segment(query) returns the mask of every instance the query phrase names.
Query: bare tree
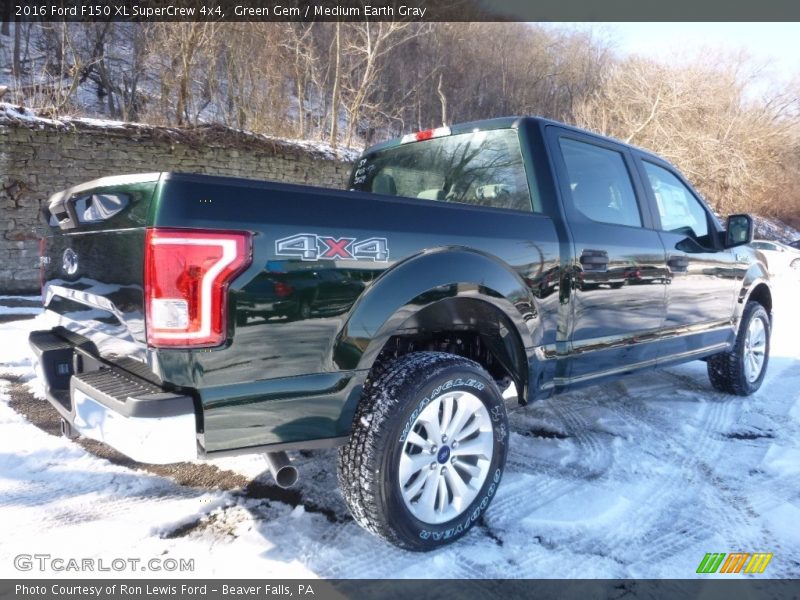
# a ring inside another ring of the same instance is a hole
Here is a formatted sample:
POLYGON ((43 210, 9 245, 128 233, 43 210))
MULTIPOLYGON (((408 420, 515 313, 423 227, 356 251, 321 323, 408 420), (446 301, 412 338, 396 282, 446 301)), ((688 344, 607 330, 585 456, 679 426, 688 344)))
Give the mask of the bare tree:
POLYGON ((334 75, 333 86, 331 96, 331 125, 329 142, 332 147, 336 147, 338 139, 338 129, 340 105, 341 69, 341 21, 335 22, 335 41, 333 53, 334 55, 334 75))
POLYGON ((674 162, 709 199, 716 210, 722 214, 755 208, 768 213, 773 196, 786 180, 786 165, 790 163, 789 153, 798 146, 795 136, 793 144, 791 111, 797 107, 797 97, 782 93, 764 101, 755 101, 747 97, 743 75, 745 67, 741 57, 713 57, 706 55, 702 62, 680 66, 668 66, 641 59, 627 59, 611 69, 604 85, 576 105, 576 120, 578 124, 647 148, 674 162))
POLYGON ((447 107, 447 97, 442 84, 443 79, 440 71, 439 76, 437 90, 441 103, 441 120, 442 126, 446 126, 448 122, 447 107))
POLYGON ((16 76, 21 76, 21 53, 22 31, 22 25, 18 18, 15 22, 14 31, 13 51, 12 68, 12 74, 16 76))
POLYGON ((419 34, 419 29, 408 22, 367 22, 350 24, 349 33, 345 51, 348 55, 350 68, 343 87, 345 103, 349 118, 346 145, 351 146, 363 109, 379 78, 383 67, 382 61, 392 51, 419 34))
POLYGON ((281 47, 291 58, 293 68, 294 90, 298 108, 297 123, 297 136, 302 139, 306 137, 307 132, 306 109, 306 99, 309 81, 312 77, 312 71, 317 59, 317 55, 314 41, 315 23, 288 23, 285 32, 281 47))

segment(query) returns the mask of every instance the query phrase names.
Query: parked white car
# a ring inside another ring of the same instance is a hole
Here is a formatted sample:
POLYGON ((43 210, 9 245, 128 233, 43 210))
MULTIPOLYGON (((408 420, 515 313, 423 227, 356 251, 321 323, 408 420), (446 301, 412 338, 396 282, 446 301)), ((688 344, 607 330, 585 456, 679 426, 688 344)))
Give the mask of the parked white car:
POLYGON ((800 276, 800 251, 787 245, 775 241, 761 240, 754 240, 750 245, 754 248, 762 252, 765 258, 770 274, 775 276, 786 275, 800 276))

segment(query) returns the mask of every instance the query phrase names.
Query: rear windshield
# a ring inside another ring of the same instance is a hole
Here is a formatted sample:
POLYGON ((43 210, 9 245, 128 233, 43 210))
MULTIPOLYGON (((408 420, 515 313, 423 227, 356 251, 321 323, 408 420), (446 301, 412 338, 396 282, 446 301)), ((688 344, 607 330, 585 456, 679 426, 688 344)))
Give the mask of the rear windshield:
POLYGON ((520 149, 517 129, 499 129, 453 135, 400 145, 370 153, 360 159, 351 179, 351 188, 355 190, 436 201, 455 202, 517 210, 532 211, 531 198, 520 149))

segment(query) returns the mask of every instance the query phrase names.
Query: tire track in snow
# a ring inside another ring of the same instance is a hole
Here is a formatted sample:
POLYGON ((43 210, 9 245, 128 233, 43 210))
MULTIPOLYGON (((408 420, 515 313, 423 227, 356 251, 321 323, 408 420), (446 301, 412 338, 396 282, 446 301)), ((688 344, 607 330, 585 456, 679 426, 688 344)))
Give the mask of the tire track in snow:
MULTIPOLYGON (((648 511, 640 504, 634 517, 641 530, 642 518, 654 535, 646 535, 642 538, 651 550, 646 557, 648 561, 664 559, 702 539, 706 539, 716 533, 736 532, 731 542, 736 548, 743 544, 761 548, 770 541, 761 533, 746 540, 742 540, 742 523, 752 520, 755 514, 745 497, 730 487, 712 466, 724 452, 726 444, 717 442, 719 433, 730 429, 737 421, 734 414, 741 407, 741 400, 702 388, 690 377, 675 373, 681 381, 683 389, 690 386, 712 396, 704 405, 705 414, 700 423, 700 434, 696 436, 676 435, 668 420, 662 418, 650 431, 658 431, 671 447, 679 447, 683 455, 679 470, 648 498, 657 500, 665 498, 672 487, 682 483, 681 473, 691 474, 699 471, 705 480, 700 489, 703 506, 694 508, 677 503, 659 520, 667 525, 658 528, 659 516, 656 510, 648 511), (700 520, 692 515, 699 509, 706 518, 700 520)), ((643 506, 658 506, 658 502, 649 502, 643 506)), ((628 410, 628 416, 637 417, 628 410)))
MULTIPOLYGON (((142 483, 144 473, 148 477, 156 475, 167 479, 152 478, 155 491, 149 496, 139 491, 143 498, 141 502, 152 502, 165 494, 171 493, 173 483, 186 487, 188 495, 196 494, 198 489, 224 491, 229 491, 238 497, 259 500, 282 502, 292 507, 302 504, 308 512, 324 514, 329 521, 348 520, 350 515, 342 515, 327 507, 304 499, 303 494, 296 489, 283 489, 264 481, 265 477, 259 476, 252 479, 207 463, 179 463, 172 465, 153 465, 138 463, 103 444, 90 439, 80 438, 73 442, 96 457, 105 459, 114 464, 132 470, 130 482, 123 475, 117 478, 117 486, 137 486, 142 483)), ((0 375, 0 379, 4 379, 9 383, 8 392, 10 397, 9 406, 37 427, 50 435, 60 437, 59 415, 46 401, 36 398, 18 376, 0 375)), ((84 479, 79 479, 79 492, 87 494, 108 492, 108 481, 102 481, 92 484, 84 479)), ((128 493, 123 487, 119 491, 120 495, 128 493)), ((17 497, 16 502, 23 501, 24 497, 17 497)), ((45 503, 50 501, 43 497, 40 502, 45 503)), ((27 492, 19 492, 24 496, 27 492)))
MULTIPOLYGON (((686 512, 681 505, 670 498, 683 483, 684 477, 693 473, 698 461, 697 456, 711 451, 711 436, 725 420, 725 407, 719 402, 705 403, 702 417, 697 427, 701 431, 693 438, 700 441, 692 450, 682 446, 672 433, 675 427, 674 421, 664 420, 657 408, 651 406, 660 399, 657 395, 644 405, 651 407, 645 412, 631 409, 631 403, 642 403, 630 391, 625 381, 619 381, 607 389, 616 389, 619 395, 610 402, 605 402, 608 398, 597 399, 598 403, 626 422, 636 424, 635 431, 645 438, 641 446, 654 450, 655 455, 666 457, 669 465, 672 461, 668 458, 674 454, 677 448, 680 452, 679 459, 667 477, 658 476, 638 494, 638 499, 611 530, 611 534, 604 540, 609 555, 631 562, 631 555, 644 555, 635 548, 646 541, 648 560, 652 560, 654 547, 662 557, 672 556, 692 542, 685 534, 692 531, 693 519, 680 519, 686 512), (631 523, 635 526, 638 539, 633 551, 631 547, 631 523)), ((636 459, 636 444, 627 454, 636 459)), ((674 394, 674 384, 663 389, 674 394)), ((696 538, 704 537, 704 532, 697 532, 696 538)), ((629 565, 635 568, 635 561, 629 565)))

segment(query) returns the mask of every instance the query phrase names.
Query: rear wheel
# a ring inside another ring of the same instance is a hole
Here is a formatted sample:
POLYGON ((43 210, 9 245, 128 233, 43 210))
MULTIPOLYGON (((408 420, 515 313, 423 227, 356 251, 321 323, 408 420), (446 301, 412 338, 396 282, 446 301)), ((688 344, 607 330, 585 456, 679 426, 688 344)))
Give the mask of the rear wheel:
POLYGON ((755 393, 761 386, 766 372, 769 356, 771 326, 769 316, 765 308, 757 302, 750 302, 745 306, 733 350, 711 356, 707 361, 707 368, 710 381, 715 389, 728 393, 745 396, 755 393))
POLYGON ((304 320, 311 317, 311 308, 309 300, 302 299, 299 303, 297 311, 297 315, 300 320, 304 320))
POLYGON ((353 516, 364 527, 393 544, 412 550, 430 550, 458 539, 471 528, 488 506, 501 479, 507 453, 508 427, 504 401, 494 381, 479 364, 459 356, 435 352, 422 352, 406 355, 385 366, 375 378, 366 383, 363 397, 356 413, 350 442, 339 450, 338 474, 343 493, 353 516))

